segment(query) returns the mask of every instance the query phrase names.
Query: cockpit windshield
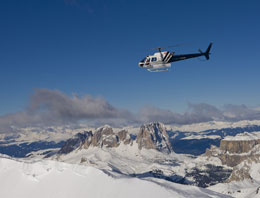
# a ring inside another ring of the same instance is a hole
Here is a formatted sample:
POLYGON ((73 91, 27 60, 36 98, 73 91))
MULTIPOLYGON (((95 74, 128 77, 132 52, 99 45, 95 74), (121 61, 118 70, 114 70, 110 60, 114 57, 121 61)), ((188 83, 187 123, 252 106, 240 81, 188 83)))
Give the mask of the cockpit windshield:
POLYGON ((145 62, 146 58, 144 58, 139 62, 145 62))

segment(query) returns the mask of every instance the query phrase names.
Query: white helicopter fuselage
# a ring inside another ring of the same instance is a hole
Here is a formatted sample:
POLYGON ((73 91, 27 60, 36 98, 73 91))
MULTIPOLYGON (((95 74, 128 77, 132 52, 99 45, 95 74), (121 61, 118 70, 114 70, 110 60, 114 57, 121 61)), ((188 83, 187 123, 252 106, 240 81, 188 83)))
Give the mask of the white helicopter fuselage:
POLYGON ((174 46, 162 47, 156 48, 159 52, 154 53, 154 55, 150 55, 141 60, 138 65, 143 68, 147 69, 148 71, 153 72, 168 71, 171 66, 171 64, 172 62, 181 61, 188 59, 195 58, 203 56, 205 56, 206 60, 209 60, 210 50, 212 46, 212 43, 210 43, 207 49, 203 53, 199 48, 199 53, 181 54, 175 55, 174 52, 165 51, 163 52, 160 50, 163 48, 175 47, 174 46))
POLYGON ((166 51, 162 52, 158 52, 153 54, 155 55, 150 55, 145 58, 141 61, 139 62, 139 66, 148 70, 148 71, 152 71, 156 72, 161 71, 169 71, 167 70, 171 67, 171 63, 168 63, 169 59, 171 58, 173 54, 168 52, 169 51, 166 51))

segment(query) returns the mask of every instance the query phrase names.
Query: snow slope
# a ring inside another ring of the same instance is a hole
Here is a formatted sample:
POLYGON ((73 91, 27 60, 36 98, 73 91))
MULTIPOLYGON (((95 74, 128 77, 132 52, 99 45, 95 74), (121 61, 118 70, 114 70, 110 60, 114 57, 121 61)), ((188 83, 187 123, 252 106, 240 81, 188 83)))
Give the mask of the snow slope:
POLYGON ((208 187, 208 189, 225 194, 230 195, 235 198, 258 198, 260 197, 259 190, 260 186, 260 182, 245 180, 244 181, 227 183, 222 183, 212 186, 208 187))
POLYGON ((54 159, 68 163, 79 164, 83 164, 96 167, 97 168, 108 171, 116 171, 126 175, 133 174, 140 174, 157 169, 163 171, 164 175, 170 176, 178 173, 179 176, 185 176, 185 169, 187 166, 194 167, 197 165, 191 157, 184 155, 172 153, 168 155, 153 149, 145 149, 139 150, 136 142, 134 142, 132 146, 128 145, 121 144, 115 148, 106 148, 90 147, 87 149, 78 149, 66 155, 62 155, 54 156, 54 159))
POLYGON ((80 164, 97 168, 109 173, 115 176, 124 175, 136 177, 142 179, 150 180, 154 178, 159 178, 181 184, 192 184, 194 185, 199 184, 201 187, 215 184, 216 182, 220 182, 225 175, 224 173, 229 171, 227 167, 223 167, 221 161, 217 158, 210 158, 201 156, 195 159, 193 156, 173 153, 168 154, 160 152, 154 149, 145 149, 139 150, 135 141, 132 145, 126 145, 122 144, 115 148, 108 148, 90 147, 87 149, 77 149, 68 154, 59 154, 52 157, 53 159, 64 162, 74 164, 80 164), (216 174, 219 176, 210 179, 210 176, 216 174), (219 172, 221 167, 224 172, 219 172))
POLYGON ((70 197, 85 198, 91 197, 92 198, 119 198, 138 197, 143 198, 147 197, 151 198, 156 197, 162 197, 166 198, 174 197, 178 198, 187 197, 198 197, 202 198, 211 197, 227 197, 227 196, 205 189, 203 189, 193 186, 182 185, 173 183, 158 179, 154 179, 153 181, 148 181, 135 178, 125 177, 116 178, 112 177, 98 169, 88 166, 72 164, 68 164, 56 161, 45 160, 35 161, 18 161, 1 156, 0 159, 0 193, 1 197, 10 198, 35 198, 33 197, 42 198, 66 198, 70 197))

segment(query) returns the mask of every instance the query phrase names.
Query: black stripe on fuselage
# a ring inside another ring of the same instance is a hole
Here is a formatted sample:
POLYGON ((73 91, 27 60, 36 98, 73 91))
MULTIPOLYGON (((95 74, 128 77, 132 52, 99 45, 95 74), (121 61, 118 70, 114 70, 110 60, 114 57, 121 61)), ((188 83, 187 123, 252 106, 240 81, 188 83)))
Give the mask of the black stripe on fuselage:
POLYGON ((178 55, 172 56, 172 58, 168 61, 170 62, 174 62, 183 60, 187 59, 194 58, 202 56, 204 56, 204 54, 202 53, 197 53, 195 54, 188 54, 178 55))

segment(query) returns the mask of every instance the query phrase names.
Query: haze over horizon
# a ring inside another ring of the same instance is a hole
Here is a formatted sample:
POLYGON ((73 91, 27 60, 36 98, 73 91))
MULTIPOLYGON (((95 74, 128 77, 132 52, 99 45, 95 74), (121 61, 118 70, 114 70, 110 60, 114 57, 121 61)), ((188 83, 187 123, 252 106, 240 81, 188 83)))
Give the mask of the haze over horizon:
POLYGON ((1 98, 0 107, 0 128, 5 130, 12 126, 23 126, 37 123, 46 124, 52 124, 73 123, 85 120, 100 123, 112 123, 120 125, 153 121, 160 121, 167 123, 187 124, 215 120, 227 120, 260 119, 260 94, 258 90, 260 82, 259 74, 260 70, 258 55, 260 47, 259 1, 253 1, 248 2, 242 1, 229 2, 223 1, 212 2, 204 1, 195 2, 185 1, 167 1, 163 3, 156 1, 126 1, 122 0, 111 2, 104 0, 97 1, 81 0, 48 0, 43 2, 30 0, 23 2, 15 0, 0 2, 0 64, 1 68, 0 79, 1 98), (204 51, 210 42, 213 42, 212 53, 209 61, 194 59, 173 63, 171 72, 151 73, 138 67, 138 62, 147 55, 155 53, 148 48, 172 45, 180 43, 189 43, 179 48, 171 49, 179 53, 196 53, 199 48, 204 51))

